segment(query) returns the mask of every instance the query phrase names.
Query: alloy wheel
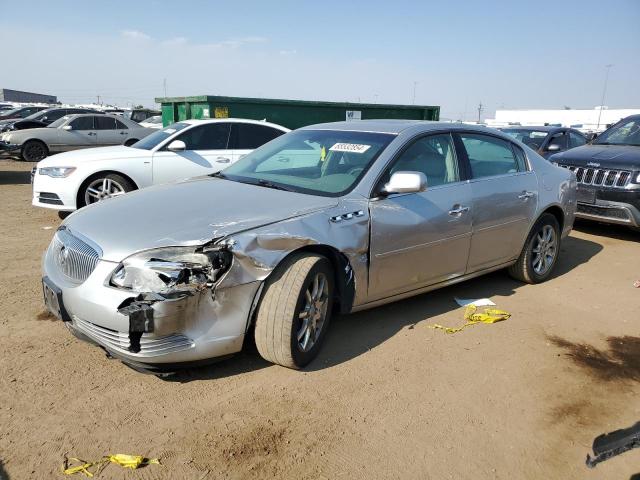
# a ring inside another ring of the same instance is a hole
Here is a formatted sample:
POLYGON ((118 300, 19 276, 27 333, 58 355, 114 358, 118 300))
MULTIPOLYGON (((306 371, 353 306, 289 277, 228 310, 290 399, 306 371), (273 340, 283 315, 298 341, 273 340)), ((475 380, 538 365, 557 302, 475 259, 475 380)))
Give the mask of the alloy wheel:
POLYGON ((329 290, 328 281, 324 273, 318 272, 305 291, 305 303, 298 316, 301 321, 300 327, 296 335, 298 346, 302 352, 306 352, 311 349, 318 339, 322 330, 327 314, 329 299, 329 290))
POLYGON ((555 229, 550 225, 544 225, 539 232, 535 235, 532 250, 533 255, 532 264, 535 273, 539 275, 545 275, 553 265, 557 255, 557 237, 555 229))
POLYGON ((85 191, 85 204, 89 204, 99 202, 99 201, 126 193, 124 187, 114 180, 110 178, 100 178, 91 182, 87 187, 85 191))

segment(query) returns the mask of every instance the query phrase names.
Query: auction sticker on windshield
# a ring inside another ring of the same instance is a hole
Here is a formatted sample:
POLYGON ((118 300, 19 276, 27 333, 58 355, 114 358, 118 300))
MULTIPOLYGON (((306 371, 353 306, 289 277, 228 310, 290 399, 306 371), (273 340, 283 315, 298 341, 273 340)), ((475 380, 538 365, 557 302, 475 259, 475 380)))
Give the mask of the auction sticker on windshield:
POLYGON ((329 150, 331 151, 342 152, 363 153, 367 151, 370 147, 370 145, 357 144, 347 143, 335 143, 329 150))

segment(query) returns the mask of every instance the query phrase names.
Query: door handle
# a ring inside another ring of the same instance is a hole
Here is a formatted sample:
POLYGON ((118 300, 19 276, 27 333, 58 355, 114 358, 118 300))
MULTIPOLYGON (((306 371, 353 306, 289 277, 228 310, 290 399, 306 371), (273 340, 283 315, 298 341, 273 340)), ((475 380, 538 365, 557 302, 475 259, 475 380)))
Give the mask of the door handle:
POLYGON ((454 205, 454 208, 447 213, 452 216, 456 216, 460 215, 469 211, 469 207, 460 205, 454 205))
POLYGON ((97 134, 93 132, 90 132, 86 135, 90 136, 94 136, 97 135, 97 134))
POLYGON ((526 200, 534 196, 534 192, 524 191, 518 196, 519 199, 526 200))
POLYGON ((230 159, 225 157, 217 157, 216 160, 217 163, 230 163, 230 159))
POLYGON ((120 132, 120 135, 126 135, 129 133, 127 132, 120 132))

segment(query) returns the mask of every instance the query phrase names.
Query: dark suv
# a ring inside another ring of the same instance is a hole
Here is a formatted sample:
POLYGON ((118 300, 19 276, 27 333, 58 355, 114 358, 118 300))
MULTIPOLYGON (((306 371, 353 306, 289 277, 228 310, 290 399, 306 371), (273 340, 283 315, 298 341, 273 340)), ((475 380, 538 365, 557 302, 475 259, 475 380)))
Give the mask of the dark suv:
POLYGON ((575 172, 578 184, 577 211, 576 216, 601 222, 619 224, 640 228, 640 115, 634 115, 621 120, 602 133, 590 144, 551 156, 550 161, 575 172))
POLYGON ((100 113, 92 109, 71 107, 58 107, 54 108, 49 108, 35 113, 23 119, 16 119, 0 122, 0 133, 8 131, 35 128, 40 128, 45 127, 66 115, 85 113, 100 113))

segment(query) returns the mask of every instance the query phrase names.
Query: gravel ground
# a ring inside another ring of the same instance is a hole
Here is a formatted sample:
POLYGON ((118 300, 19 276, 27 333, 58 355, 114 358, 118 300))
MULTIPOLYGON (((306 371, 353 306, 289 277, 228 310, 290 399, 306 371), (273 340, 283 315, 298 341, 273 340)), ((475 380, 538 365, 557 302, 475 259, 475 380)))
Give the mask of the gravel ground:
POLYGON ((233 358, 209 367, 190 370, 168 379, 138 373, 109 358, 99 349, 72 337, 61 322, 53 321, 42 309, 39 260, 60 221, 55 213, 30 206, 29 164, 0 159, 1 232, 0 259, 0 479, 57 478, 65 454, 93 460, 109 453, 131 453, 160 458, 164 466, 152 465, 134 472, 109 465, 98 478, 175 479, 286 478, 579 479, 629 479, 640 472, 640 448, 588 469, 583 462, 595 436, 640 421, 640 290, 631 286, 640 276, 640 234, 609 226, 581 224, 564 243, 554 278, 542 285, 522 285, 501 272, 365 312, 338 318, 333 322, 321 354, 304 372, 266 364, 252 347, 233 358), (476 325, 452 336, 430 328, 429 324, 459 325, 464 312, 453 302, 453 297, 490 297, 513 318, 495 325, 476 325))

